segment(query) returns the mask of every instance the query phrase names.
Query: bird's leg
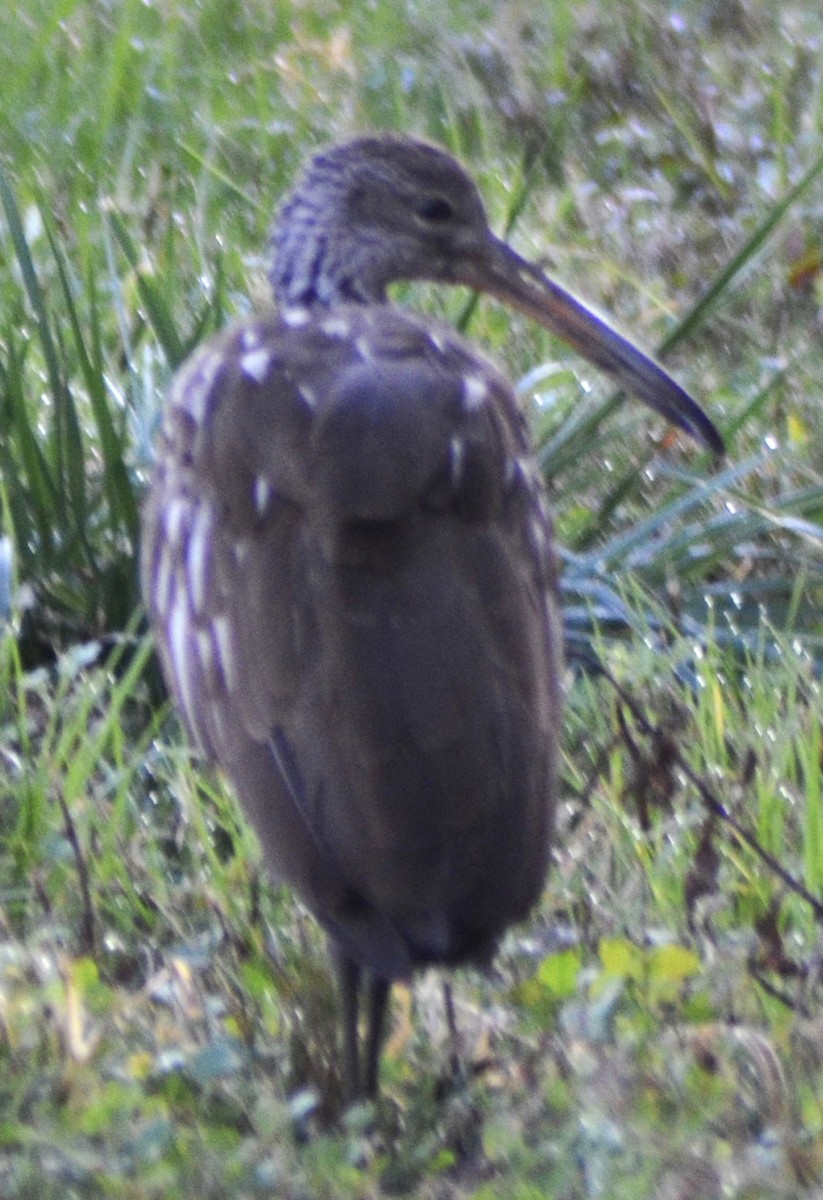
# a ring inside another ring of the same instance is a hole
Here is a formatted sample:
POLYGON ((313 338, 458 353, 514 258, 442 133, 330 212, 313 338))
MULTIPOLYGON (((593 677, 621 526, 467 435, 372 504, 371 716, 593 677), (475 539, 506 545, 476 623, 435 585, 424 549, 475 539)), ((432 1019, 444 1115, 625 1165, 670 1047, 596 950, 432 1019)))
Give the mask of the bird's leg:
POLYGON ((451 985, 447 979, 443 981, 443 995, 449 1042, 449 1066, 453 1082, 458 1081, 462 1074, 462 1063, 459 1048, 459 1032, 457 1026, 455 1007, 451 985))
POLYGON ((364 1066, 364 1093, 366 1098, 375 1100, 378 1090, 380 1056, 384 1037, 387 1011, 391 987, 391 981, 372 975, 368 985, 368 1019, 364 1066))
POLYGON ((342 1003, 343 1051, 343 1081, 345 1102, 350 1105, 360 1097, 360 1077, 358 1023, 359 997, 361 978, 361 968, 353 959, 339 951, 337 957, 338 978, 342 1003))
POLYGON ((339 985, 342 1003, 343 1049, 343 1078, 345 1102, 351 1104, 362 1098, 373 1099, 377 1096, 380 1057, 385 1027, 385 1021, 391 984, 388 980, 368 974, 367 986, 368 1007, 366 1014, 367 1025, 362 1064, 360 1055, 359 1022, 360 995, 364 972, 360 965, 347 955, 339 951, 336 955, 339 985))

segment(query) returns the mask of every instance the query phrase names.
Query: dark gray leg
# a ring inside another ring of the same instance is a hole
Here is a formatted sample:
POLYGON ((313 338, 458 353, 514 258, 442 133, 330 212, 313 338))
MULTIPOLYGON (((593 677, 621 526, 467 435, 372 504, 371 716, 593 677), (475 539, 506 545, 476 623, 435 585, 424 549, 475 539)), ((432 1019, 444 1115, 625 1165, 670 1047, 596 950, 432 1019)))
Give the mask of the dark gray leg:
POLYGON ((338 976, 342 1005, 343 1061, 343 1081, 345 1102, 350 1105, 360 1099, 375 1099, 378 1091, 380 1054, 383 1040, 388 1001, 391 985, 389 981, 368 974, 350 957, 338 951, 336 955, 338 976), (366 1037, 361 1058, 359 1031, 360 999, 364 981, 367 990, 366 1037))
POLYGON ((443 980, 443 994, 449 1040, 449 1064, 452 1080, 456 1081, 462 1076, 462 1065, 459 1044, 459 1032, 457 1026, 456 1015, 451 985, 448 980, 443 980))
POLYGON ((365 1046, 364 1079, 364 1094, 367 1099, 376 1099, 378 1092, 380 1056, 384 1037, 387 1011, 391 987, 390 981, 376 977, 371 977, 368 986, 368 1017, 367 1038, 365 1046))
POLYGON ((347 1105, 354 1102, 360 1097, 360 1077, 358 1023, 359 995, 361 976, 361 968, 350 957, 338 952, 337 959, 338 978, 342 1004, 343 1046, 343 1076, 344 1098, 347 1105))

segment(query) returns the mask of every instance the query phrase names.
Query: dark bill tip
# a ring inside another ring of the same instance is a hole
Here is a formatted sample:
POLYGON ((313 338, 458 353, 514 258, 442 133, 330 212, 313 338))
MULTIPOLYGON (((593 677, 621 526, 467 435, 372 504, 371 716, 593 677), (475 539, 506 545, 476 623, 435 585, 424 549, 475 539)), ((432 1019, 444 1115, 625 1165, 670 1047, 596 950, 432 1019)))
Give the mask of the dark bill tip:
POLYGON ((620 386, 719 456, 725 453, 724 442, 714 423, 683 387, 660 365, 571 294, 497 238, 493 238, 484 253, 461 263, 460 278, 462 282, 484 291, 509 304, 554 333, 590 362, 613 377, 620 386))

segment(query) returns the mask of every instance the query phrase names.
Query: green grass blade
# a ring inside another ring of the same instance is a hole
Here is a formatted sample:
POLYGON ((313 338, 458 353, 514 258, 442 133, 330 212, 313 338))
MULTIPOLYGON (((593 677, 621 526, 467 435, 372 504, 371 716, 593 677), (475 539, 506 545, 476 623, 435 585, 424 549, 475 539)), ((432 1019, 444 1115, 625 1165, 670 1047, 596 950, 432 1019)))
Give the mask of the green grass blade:
POLYGON ((697 302, 682 319, 672 328, 659 345, 658 353, 662 356, 688 337, 704 324, 721 298, 749 265, 781 222, 823 173, 823 153, 812 164, 794 187, 772 206, 738 251, 717 275, 697 302))
POLYGON ((41 288, 25 234, 22 218, 11 186, 0 164, 0 202, 3 208, 28 299, 34 316, 43 353, 51 392, 56 404, 63 390, 63 382, 55 344, 41 288))
POLYGON ((124 222, 114 209, 109 209, 108 218, 117 240, 135 275, 139 292, 150 322, 170 366, 174 368, 181 364, 186 355, 184 343, 177 331, 173 318, 164 298, 162 290, 147 273, 136 246, 124 222))
POLYGON ((113 530, 120 528, 134 541, 139 529, 139 511, 132 482, 126 464, 126 439, 116 431, 112 418, 103 365, 102 339, 97 302, 97 289, 93 271, 89 267, 86 283, 89 311, 86 323, 91 346, 87 346, 83 330, 84 323, 77 310, 66 261, 47 213, 43 212, 44 225, 58 269, 64 303, 73 337, 74 347, 94 418, 103 461, 103 480, 109 506, 110 519, 113 530))
POLYGON ((54 550, 54 518, 58 508, 58 491, 50 464, 42 450, 38 433, 30 420, 22 361, 23 357, 14 331, 6 330, 6 365, 0 377, 5 397, 2 446, 0 452, 4 475, 9 490, 11 509, 14 515, 16 540, 23 562, 32 562, 42 555, 48 561, 54 550), (36 544, 31 538, 36 529, 36 544))

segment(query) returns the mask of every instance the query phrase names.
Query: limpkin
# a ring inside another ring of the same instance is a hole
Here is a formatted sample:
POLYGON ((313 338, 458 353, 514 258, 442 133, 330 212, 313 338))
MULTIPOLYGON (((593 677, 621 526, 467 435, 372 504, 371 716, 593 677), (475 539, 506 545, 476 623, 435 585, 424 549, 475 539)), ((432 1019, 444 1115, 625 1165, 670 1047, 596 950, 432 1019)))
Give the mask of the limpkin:
POLYGON ((543 887, 552 835, 561 705, 561 638, 549 511, 524 417, 505 378, 449 328, 391 306, 385 288, 398 279, 464 284, 506 301, 553 331, 657 411, 717 452, 723 445, 714 425, 671 376, 491 233, 477 187, 456 160, 439 148, 404 136, 364 136, 318 153, 279 215, 272 238, 271 280, 278 313, 243 321, 196 352, 172 384, 143 525, 143 587, 167 680, 193 739, 227 774, 260 837, 268 867, 295 890, 329 934, 338 962, 343 1001, 344 1077, 349 1097, 376 1093, 381 1035, 391 983, 426 965, 489 960, 503 931, 528 913, 543 887), (365 1041, 361 1044, 357 1025, 364 1000, 368 1009, 365 1041))

